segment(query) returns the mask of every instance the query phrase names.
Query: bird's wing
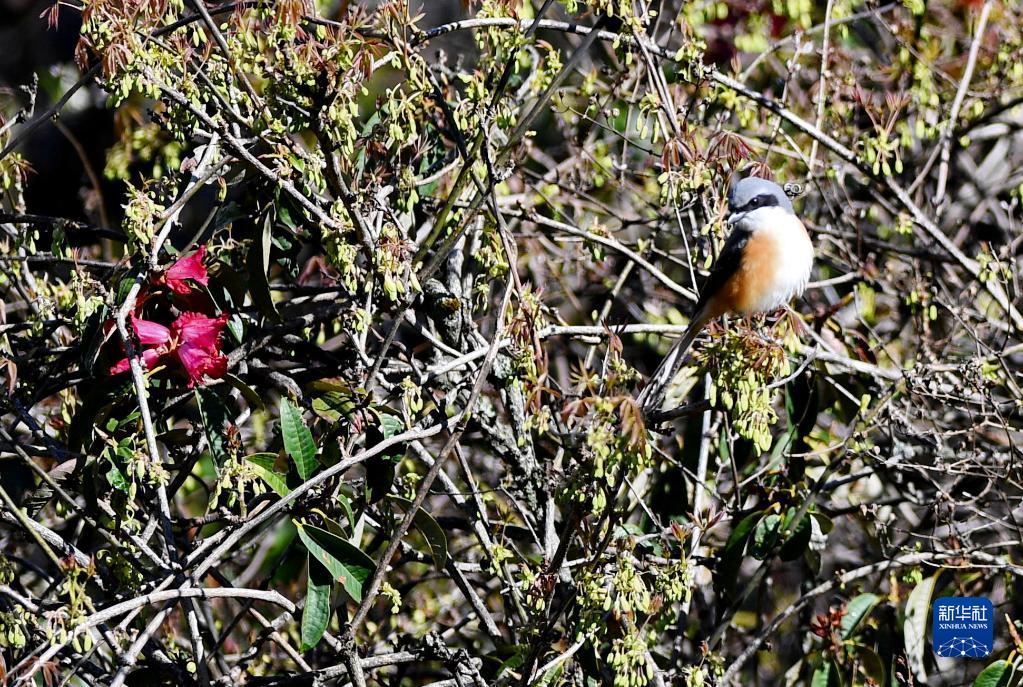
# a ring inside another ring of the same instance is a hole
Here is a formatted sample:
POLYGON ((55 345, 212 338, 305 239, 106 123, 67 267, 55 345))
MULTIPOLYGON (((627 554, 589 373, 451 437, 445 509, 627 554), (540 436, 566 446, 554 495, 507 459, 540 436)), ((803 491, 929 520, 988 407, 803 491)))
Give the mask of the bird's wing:
POLYGON ((727 238, 725 244, 700 292, 700 296, 694 311, 694 319, 699 316, 710 301, 725 285, 740 267, 744 250, 751 236, 751 232, 745 229, 735 228, 727 238))
POLYGON ((664 393, 681 366, 688 349, 705 324, 718 313, 708 312, 708 305, 741 265, 743 253, 752 233, 744 229, 737 228, 730 234, 701 291, 700 296, 691 318, 689 327, 681 339, 675 344, 649 379, 647 385, 636 399, 639 404, 646 412, 658 410, 663 401, 664 393))

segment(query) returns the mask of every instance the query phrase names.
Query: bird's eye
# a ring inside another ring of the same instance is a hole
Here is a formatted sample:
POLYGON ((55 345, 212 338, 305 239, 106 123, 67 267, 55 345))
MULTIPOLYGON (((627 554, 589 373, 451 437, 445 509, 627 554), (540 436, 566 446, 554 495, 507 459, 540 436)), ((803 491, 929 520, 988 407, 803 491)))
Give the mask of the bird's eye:
POLYGON ((754 208, 760 205, 760 199, 759 197, 755 197, 750 201, 749 205, 754 208))

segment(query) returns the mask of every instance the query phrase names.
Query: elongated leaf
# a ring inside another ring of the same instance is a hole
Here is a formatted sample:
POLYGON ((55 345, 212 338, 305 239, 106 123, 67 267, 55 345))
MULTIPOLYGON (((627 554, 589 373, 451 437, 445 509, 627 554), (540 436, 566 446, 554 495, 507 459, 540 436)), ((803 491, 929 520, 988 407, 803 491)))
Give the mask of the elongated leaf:
POLYGON ((826 663, 814 671, 811 681, 811 687, 829 687, 831 663, 826 663))
POLYGON ((358 409, 358 405, 352 394, 341 391, 331 390, 323 392, 320 396, 315 397, 312 402, 312 409, 319 416, 330 422, 336 422, 342 417, 351 418, 354 411, 358 409))
POLYGON ((1008 687, 1013 672, 1010 664, 1004 660, 999 660, 990 664, 981 672, 973 683, 973 687, 1008 687))
POLYGON ((750 550, 750 554, 759 560, 763 560, 775 545, 779 537, 782 521, 782 516, 772 513, 763 518, 757 525, 753 533, 753 541, 750 550))
POLYGON ((367 502, 372 504, 377 502, 387 495, 395 479, 397 463, 400 458, 395 458, 378 454, 365 461, 364 466, 366 477, 366 489, 365 494, 367 502))
MULTIPOLYGON (((220 258, 214 261, 210 271, 211 278, 209 286, 210 291, 225 302, 231 311, 235 311, 244 303, 248 288, 248 277, 233 266, 220 258)), ((239 326, 244 331, 244 326, 239 316, 234 314, 228 324, 228 329, 234 335, 238 332, 239 326)))
POLYGON ((388 414, 382 414, 380 418, 380 426, 384 438, 390 438, 400 433, 404 430, 404 424, 401 418, 388 414))
POLYGON ((195 396, 199 410, 209 450, 218 469, 227 459, 227 454, 225 449, 224 426, 231 421, 228 411, 217 393, 211 389, 203 387, 195 388, 195 396))
POLYGON ((348 522, 350 529, 354 529, 355 525, 355 519, 350 499, 343 493, 339 491, 336 496, 336 499, 344 512, 348 522))
POLYGON ((277 455, 272 453, 258 453, 246 456, 246 460, 252 464, 254 470, 259 476, 274 492, 283 497, 291 492, 286 483, 286 476, 275 471, 274 467, 277 455))
POLYGON ((81 370, 91 370, 98 359, 105 338, 102 330, 103 324, 109 320, 110 315, 108 306, 102 305, 87 318, 80 340, 84 343, 81 347, 81 370))
POLYGON ((330 593, 332 582, 330 571, 310 554, 308 561, 307 593, 301 621, 300 634, 300 650, 304 652, 316 646, 322 637, 329 623, 330 615, 330 593))
POLYGON ((811 687, 841 687, 842 683, 838 668, 832 660, 826 660, 823 665, 814 672, 811 683, 811 687))
POLYGON ((906 614, 903 630, 908 662, 915 677, 921 682, 925 683, 927 679, 924 658, 926 643, 926 633, 930 602, 937 579, 937 574, 919 583, 910 594, 907 601, 906 614))
POLYGON ((111 464, 110 468, 106 474, 106 477, 110 485, 119 490, 127 494, 129 490, 129 483, 122 471, 115 465, 111 464))
POLYGON ((357 602, 361 602, 364 583, 372 573, 375 567, 374 561, 357 547, 330 532, 314 526, 296 522, 298 534, 308 550, 329 572, 333 581, 340 583, 347 593, 357 602))
POLYGON ((241 209, 239 205, 233 201, 230 201, 218 209, 214 217, 210 231, 214 232, 219 229, 229 225, 236 221, 247 217, 248 213, 241 209))
POLYGON ((327 515, 321 508, 314 508, 310 511, 319 516, 322 521, 327 531, 339 537, 344 538, 345 531, 341 524, 327 515))
POLYGON ((749 537, 758 520, 762 515, 762 511, 756 511, 743 518, 734 528, 729 537, 716 569, 715 582, 730 595, 734 590, 739 570, 749 537))
MULTIPOLYGON (((390 490, 396 475, 396 468, 401 459, 400 455, 379 454, 364 462, 364 467, 366 474, 366 498, 369 503, 376 503, 386 496, 390 490)), ((367 428, 366 437, 367 447, 371 447, 401 432, 403 428, 402 420, 392 415, 384 413, 379 413, 379 423, 367 428)))
POLYGON ((860 671, 875 682, 878 686, 886 684, 886 680, 887 672, 883 662, 877 653, 872 648, 862 645, 856 644, 856 652, 860 666, 860 671))
MULTIPOLYGON (((446 564, 448 552, 446 536, 443 529, 435 519, 422 508, 418 508, 413 519, 413 525, 427 541, 435 564, 438 569, 443 570, 446 564)), ((406 514, 412 505, 412 501, 394 495, 388 497, 389 500, 406 514)))
POLYGON ((287 399, 282 399, 280 410, 282 435, 286 452, 294 461, 300 477, 305 481, 311 476, 317 467, 316 455, 316 448, 310 431, 305 423, 300 409, 293 404, 287 399))
POLYGON ((528 651, 526 647, 519 645, 515 646, 510 656, 502 662, 500 666, 497 668, 495 677, 500 677, 509 671, 518 669, 523 665, 528 655, 528 651))
POLYGON ((861 622, 871 611, 881 598, 876 595, 871 593, 865 593, 856 597, 849 602, 846 613, 843 617, 841 623, 841 637, 848 640, 854 633, 861 622))
POLYGON ((114 384, 115 377, 105 384, 96 384, 81 390, 84 395, 68 429, 68 451, 80 451, 92 438, 94 431, 100 426, 105 411, 109 409, 111 400, 120 394, 128 392, 128 385, 133 382, 125 378, 120 384, 114 384))
POLYGON ((726 551, 733 550, 744 544, 756 522, 762 514, 760 510, 748 515, 739 522, 730 534, 726 544, 726 551))
POLYGON ((226 373, 223 379, 229 384, 235 388, 256 408, 262 409, 264 406, 263 398, 251 387, 238 377, 231 373, 226 373))
POLYGON ((825 535, 829 534, 834 528, 834 524, 832 520, 825 515, 818 513, 813 513, 812 516, 820 528, 821 532, 825 535))
POLYGON ((249 274, 249 289, 252 296, 252 300, 266 318, 277 323, 281 318, 273 300, 269 284, 268 272, 270 265, 270 253, 272 242, 273 219, 271 213, 267 213, 261 225, 260 234, 250 247, 247 258, 247 266, 249 274))
POLYGON ((778 551, 779 558, 784 561, 791 561, 800 557, 806 550, 812 536, 811 516, 804 514, 794 529, 790 523, 790 519, 796 515, 796 509, 791 509, 785 520, 785 530, 791 532, 778 551))

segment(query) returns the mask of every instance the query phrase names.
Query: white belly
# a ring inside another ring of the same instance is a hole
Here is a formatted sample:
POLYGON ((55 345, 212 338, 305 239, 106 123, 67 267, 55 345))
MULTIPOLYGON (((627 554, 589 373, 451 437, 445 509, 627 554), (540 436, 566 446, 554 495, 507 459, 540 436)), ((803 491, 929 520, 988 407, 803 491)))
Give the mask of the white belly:
POLYGON ((764 221, 757 221, 756 234, 766 234, 777 246, 777 254, 781 259, 775 261, 775 268, 758 298, 754 300, 752 309, 759 312, 769 312, 784 306, 803 293, 809 281, 814 257, 812 244, 801 222, 794 216, 778 208, 764 208, 756 213, 770 214, 764 221))

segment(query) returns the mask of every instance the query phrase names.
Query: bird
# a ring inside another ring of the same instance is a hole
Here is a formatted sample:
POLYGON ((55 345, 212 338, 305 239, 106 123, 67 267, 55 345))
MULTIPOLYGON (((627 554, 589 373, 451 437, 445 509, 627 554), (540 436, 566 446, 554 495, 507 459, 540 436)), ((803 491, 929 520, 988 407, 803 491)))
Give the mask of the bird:
POLYGON ((774 311, 802 294, 808 284, 814 259, 813 245, 803 223, 794 212, 791 202, 782 188, 770 180, 750 176, 737 181, 729 191, 727 223, 731 231, 701 291, 688 327, 682 337, 667 354, 637 398, 638 405, 648 415, 659 410, 669 384, 677 373, 686 353, 698 335, 708 323, 728 313, 744 315, 774 311))

